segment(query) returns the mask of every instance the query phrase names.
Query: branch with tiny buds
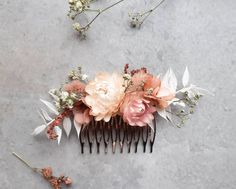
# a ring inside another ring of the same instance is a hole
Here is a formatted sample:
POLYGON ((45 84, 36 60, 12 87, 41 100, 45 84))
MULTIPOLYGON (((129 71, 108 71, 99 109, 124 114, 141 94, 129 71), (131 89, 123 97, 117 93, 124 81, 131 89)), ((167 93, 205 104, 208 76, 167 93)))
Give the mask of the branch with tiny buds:
POLYGON ((54 189, 61 189, 61 185, 63 184, 67 186, 71 185, 72 181, 69 177, 64 177, 66 176, 62 175, 58 177, 53 176, 52 172, 52 168, 51 167, 41 168, 43 169, 33 167, 25 160, 16 153, 14 152, 11 153, 28 167, 35 172, 39 174, 44 177, 44 179, 48 181, 52 187, 54 189))
POLYGON ((141 26, 144 22, 151 14, 152 13, 161 5, 163 4, 165 0, 163 0, 160 2, 155 6, 151 9, 142 13, 130 13, 129 15, 131 19, 130 22, 130 26, 133 28, 140 28, 141 26))
MULTIPOLYGON (((86 37, 86 33, 87 31, 90 27, 93 22, 103 13, 111 8, 124 1, 125 0, 119 0, 119 1, 102 9, 90 9, 89 2, 90 4, 90 1, 86 1, 89 3, 87 5, 83 5, 81 2, 81 8, 75 9, 71 9, 69 12, 68 17, 69 15, 72 19, 73 20, 79 15, 86 12, 97 12, 97 14, 93 17, 91 21, 88 22, 85 26, 81 26, 79 22, 75 22, 73 25, 74 29, 79 32, 79 33, 82 37, 86 37), (77 11, 74 15, 70 15, 72 11, 77 11)), ((73 0, 79 2, 82 0, 79 1, 77 0, 73 0)))
POLYGON ((190 115, 194 113, 194 109, 197 104, 198 100, 202 97, 199 95, 195 95, 193 99, 190 99, 187 94, 184 94, 183 98, 179 99, 176 101, 173 102, 183 102, 187 107, 183 109, 179 110, 179 111, 174 113, 170 111, 166 111, 169 113, 177 117, 180 121, 180 122, 176 124, 174 122, 174 125, 178 126, 176 127, 181 127, 183 125, 190 115))

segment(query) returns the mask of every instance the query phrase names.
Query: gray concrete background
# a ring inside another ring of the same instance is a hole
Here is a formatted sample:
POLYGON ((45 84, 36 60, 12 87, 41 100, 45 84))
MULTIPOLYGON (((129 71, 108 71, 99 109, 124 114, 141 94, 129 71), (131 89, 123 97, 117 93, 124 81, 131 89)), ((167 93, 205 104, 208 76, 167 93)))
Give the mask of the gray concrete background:
MULTIPOLYGON (((166 0, 162 7, 149 18, 140 30, 131 30, 127 23, 128 18, 127 13, 132 9, 140 10, 150 2, 128 0, 104 14, 96 21, 89 32, 88 40, 80 41, 71 27, 71 21, 67 17, 67 2, 63 0, 42 0, 38 1, 20 0, 0 0, 0 135, 0 188, 5 189, 28 188, 42 189, 51 187, 39 176, 34 174, 10 154, 12 150, 16 151, 37 166, 42 167, 50 165, 55 168, 55 174, 65 173, 73 178, 75 184, 70 188, 83 189, 172 189, 232 189, 236 187, 236 84, 236 58, 235 54, 236 46, 236 0, 180 0, 176 1, 166 0), (183 128, 179 129, 166 124, 162 119, 158 119, 158 131, 153 154, 118 154, 98 155, 80 154, 78 141, 74 132, 67 141, 64 134, 60 148, 43 135, 34 138, 30 134, 37 125, 41 124, 41 120, 36 111, 40 108, 39 97, 48 98, 47 93, 48 89, 59 86, 70 70, 78 65, 82 65, 84 69, 92 78, 96 72, 103 70, 109 71, 122 70, 125 63, 129 63, 134 68, 144 65, 155 73, 163 72, 169 67, 175 69, 179 80, 186 64, 189 68, 192 82, 214 92, 215 96, 207 96, 202 99, 195 113, 183 128)), ((101 6, 108 2, 101 0, 101 6)), ((154 5, 156 1, 149 1, 154 5)))

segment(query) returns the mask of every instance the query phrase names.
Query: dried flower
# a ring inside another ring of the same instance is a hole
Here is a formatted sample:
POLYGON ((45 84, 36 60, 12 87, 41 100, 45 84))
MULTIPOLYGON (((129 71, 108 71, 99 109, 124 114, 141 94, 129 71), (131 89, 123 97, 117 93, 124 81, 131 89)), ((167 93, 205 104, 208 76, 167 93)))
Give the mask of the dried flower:
POLYGON ((63 176, 57 177, 53 176, 52 168, 50 167, 46 167, 41 169, 39 168, 35 168, 33 167, 27 162, 17 154, 14 151, 12 154, 25 164, 27 166, 35 172, 41 175, 49 182, 53 189, 61 189, 63 184, 67 186, 71 184, 72 184, 72 180, 68 177, 63 176))
MULTIPOLYGON (((66 92, 74 94, 72 93, 76 93, 79 97, 79 95, 84 94, 85 90, 85 84, 81 82, 78 80, 73 80, 73 81, 65 85, 63 86, 65 87, 63 87, 66 92)), ((66 96, 69 97, 69 94, 66 96)), ((62 94, 63 96, 63 91, 62 94)))
POLYGON ((151 102, 144 98, 144 92, 133 92, 131 93, 127 93, 123 102, 121 105, 120 110, 121 113, 125 122, 132 126, 146 126, 146 125, 151 123, 151 122, 154 118, 153 114, 156 110, 156 109, 151 103, 151 102))
POLYGON ((73 20, 78 16, 82 14, 83 13, 94 12, 98 13, 84 26, 81 26, 79 22, 75 22, 73 25, 73 28, 77 31, 78 31, 80 36, 83 38, 87 37, 86 36, 86 33, 90 27, 93 22, 99 17, 99 15, 108 10, 114 6, 124 1, 125 0, 120 0, 113 4, 106 7, 102 9, 92 9, 91 7, 91 3, 95 0, 69 0, 69 6, 70 10, 69 11, 68 16, 73 20))
POLYGON ((72 71, 69 75, 70 81, 58 90, 54 89, 48 93, 53 97, 55 105, 45 100, 40 99, 48 108, 51 113, 54 114, 54 118, 48 115, 46 111, 42 110, 41 115, 44 120, 44 124, 38 127, 34 130, 33 135, 37 135, 46 129, 48 138, 55 140, 57 139, 59 145, 62 134, 63 127, 68 137, 70 133, 73 124, 79 138, 81 127, 87 125, 94 117, 95 121, 103 120, 106 122, 110 121, 111 117, 118 115, 122 116, 124 120, 132 126, 144 126, 150 124, 153 118, 155 110, 162 117, 171 122, 171 114, 175 115, 181 119, 179 126, 185 122, 188 115, 194 113, 194 108, 205 90, 188 83, 189 76, 187 67, 182 79, 183 88, 177 91, 177 79, 172 69, 169 69, 163 77, 156 77, 149 73, 146 67, 129 71, 129 67, 126 63, 123 74, 111 73, 103 73, 97 74, 93 81, 87 82, 87 75, 82 73, 81 67, 72 71), (175 108, 173 112, 171 109, 174 105, 182 108, 175 108), (71 122, 73 117, 73 123, 71 122))
POLYGON ((144 86, 147 80, 153 77, 151 74, 147 73, 146 69, 144 67, 143 69, 133 70, 131 72, 131 77, 132 75, 131 82, 132 84, 130 85, 126 91, 129 92, 138 91, 142 91, 144 90, 144 86))
POLYGON ((78 101, 83 99, 85 95, 85 84, 81 82, 78 80, 74 80, 69 83, 64 85, 63 88, 64 89, 57 90, 53 90, 49 91, 49 94, 54 98, 56 107, 59 112, 62 112, 68 109, 72 109, 74 107, 74 103, 78 101))
POLYGON ((171 89, 166 86, 158 80, 157 85, 157 87, 152 91, 150 91, 150 94, 145 95, 145 97, 153 102, 157 108, 162 109, 164 109, 168 107, 172 102, 175 96, 175 92, 172 92, 171 89))
POLYGON ((129 70, 129 64, 125 64, 124 69, 124 73, 127 74, 129 73, 128 68, 129 70))
POLYGON ((45 167, 47 168, 43 168, 41 172, 42 172, 43 177, 46 179, 48 179, 52 177, 52 168, 50 167, 45 167))
POLYGON ((120 104, 124 96, 124 91, 125 89, 123 85, 123 76, 116 73, 111 74, 105 73, 99 73, 101 74, 97 74, 94 80, 89 82, 90 83, 86 86, 85 91, 89 94, 85 97, 85 101, 87 105, 91 107, 91 115, 95 116, 96 121, 98 121, 104 119, 104 121, 108 122, 113 115, 117 114, 119 107, 120 104))
POLYGON ((133 28, 140 28, 142 23, 141 18, 142 20, 142 14, 140 13, 129 13, 130 21, 130 26, 133 28))
POLYGON ((72 183, 72 179, 68 177, 66 177, 64 181, 65 184, 67 185, 71 185, 72 183))
POLYGON ((81 26, 79 22, 77 22, 73 24, 74 29, 78 31, 82 30, 81 29, 81 26))
POLYGON ((82 69, 83 68, 79 67, 75 70, 72 70, 69 74, 68 76, 70 80, 78 80, 84 83, 86 83, 88 76, 87 74, 82 73, 82 69))
POLYGON ((142 13, 129 13, 130 21, 130 26, 133 28, 140 28, 143 23, 150 15, 152 13, 166 0, 161 0, 158 4, 151 9, 142 13))

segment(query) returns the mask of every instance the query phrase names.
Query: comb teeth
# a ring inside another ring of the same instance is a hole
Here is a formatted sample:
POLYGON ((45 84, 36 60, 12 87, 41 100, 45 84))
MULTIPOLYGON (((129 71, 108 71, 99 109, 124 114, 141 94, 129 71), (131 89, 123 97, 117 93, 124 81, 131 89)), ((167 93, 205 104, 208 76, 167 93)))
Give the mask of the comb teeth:
POLYGON ((139 143, 141 143, 143 147, 143 153, 147 152, 148 145, 151 153, 153 152, 153 145, 155 140, 156 130, 156 120, 154 117, 153 124, 153 130, 148 126, 143 127, 135 126, 131 126, 124 122, 120 116, 118 116, 113 118, 108 122, 92 120, 90 124, 82 127, 79 139, 81 148, 82 155, 85 151, 85 147, 87 147, 90 154, 94 152, 99 153, 101 152, 101 147, 104 146, 104 153, 108 153, 109 146, 111 146, 111 152, 114 153, 118 151, 123 154, 125 147, 128 153, 132 151, 137 154, 138 151, 139 143), (134 150, 131 149, 134 148, 134 150))

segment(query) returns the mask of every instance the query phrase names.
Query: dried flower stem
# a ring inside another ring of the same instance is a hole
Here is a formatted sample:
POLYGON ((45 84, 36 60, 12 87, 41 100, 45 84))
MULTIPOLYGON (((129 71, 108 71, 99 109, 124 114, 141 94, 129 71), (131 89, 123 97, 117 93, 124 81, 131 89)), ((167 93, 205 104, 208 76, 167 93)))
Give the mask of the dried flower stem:
POLYGON ((63 185, 68 186, 72 184, 72 180, 68 177, 66 177, 63 175, 62 175, 59 177, 57 177, 53 176, 53 172, 51 167, 46 167, 41 169, 32 167, 30 164, 16 153, 14 152, 11 153, 28 167, 34 171, 35 172, 41 175, 46 180, 50 183, 51 187, 54 189, 60 189, 63 187, 60 185, 65 184, 63 185))
POLYGON ((13 152, 11 153, 22 162, 28 167, 34 171, 35 172, 36 172, 40 173, 39 169, 31 166, 28 162, 18 155, 17 153, 13 152))
POLYGON ((93 10, 95 9, 86 9, 87 11, 98 12, 98 13, 87 25, 82 28, 83 29, 88 29, 93 22, 104 12, 118 4, 124 1, 125 0, 121 0, 103 9, 93 10))
POLYGON ((163 0, 156 5, 156 6, 149 10, 141 14, 141 16, 145 16, 141 22, 140 25, 142 25, 142 24, 151 14, 153 12, 163 3, 164 3, 165 0, 163 0))
POLYGON ((130 26, 133 28, 140 28, 143 23, 151 14, 153 12, 166 0, 161 0, 156 6, 149 10, 145 12, 141 13, 137 12, 139 13, 129 13, 130 18, 131 18, 130 22, 130 26))

